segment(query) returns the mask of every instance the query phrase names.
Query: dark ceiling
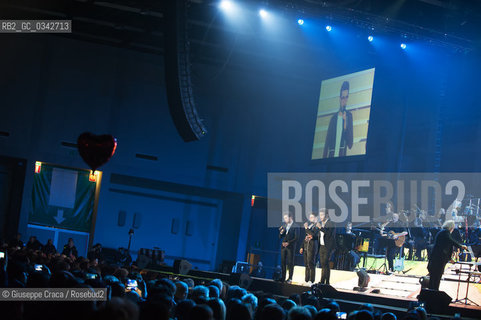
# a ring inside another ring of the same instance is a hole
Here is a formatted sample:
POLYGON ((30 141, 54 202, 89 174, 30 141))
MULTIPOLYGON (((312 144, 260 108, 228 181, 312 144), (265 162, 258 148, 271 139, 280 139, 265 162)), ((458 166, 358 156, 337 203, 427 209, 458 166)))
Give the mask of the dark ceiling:
MULTIPOLYGON (((481 0, 310 0, 288 1, 282 0, 260 1, 236 1, 243 5, 255 7, 262 5, 294 15, 302 14, 310 17, 341 21, 364 28, 373 27, 389 32, 403 34, 420 39, 429 39, 463 48, 475 48, 481 43, 481 0)), ((0 19, 72 19, 73 33, 61 36, 157 54, 163 54, 163 2, 172 0, 150 1, 112 0, 101 1, 85 0, 0 0, 0 19)), ((191 0, 189 11, 189 37, 192 44, 192 50, 196 59, 206 62, 222 63, 229 50, 225 43, 228 39, 225 34, 237 32, 229 29, 218 17, 217 1, 207 0, 191 0), (214 36, 221 31, 224 36, 214 36)))

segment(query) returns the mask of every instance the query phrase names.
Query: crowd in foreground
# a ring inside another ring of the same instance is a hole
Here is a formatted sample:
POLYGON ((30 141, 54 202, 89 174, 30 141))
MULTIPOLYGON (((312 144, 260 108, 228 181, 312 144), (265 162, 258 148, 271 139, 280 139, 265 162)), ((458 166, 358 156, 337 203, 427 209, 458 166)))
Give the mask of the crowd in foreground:
MULTIPOLYGON (((359 320, 396 320, 397 316, 389 312, 383 313, 369 304, 363 305, 348 314, 342 312, 337 301, 324 299, 307 292, 289 297, 276 297, 268 293, 260 292, 250 292, 238 286, 232 286, 218 279, 210 280, 171 277, 163 277, 157 273, 141 273, 134 264, 127 266, 120 266, 107 263, 101 259, 101 247, 97 245, 93 252, 89 253, 88 258, 78 257, 72 240, 59 252, 51 247, 46 251, 45 246, 25 245, 19 241, 1 244, 1 251, 5 252, 5 258, 1 260, 0 286, 14 288, 107 288, 108 301, 56 302, 2 302, 2 319, 17 319, 21 320, 34 319, 85 319, 148 320, 152 319, 165 320, 171 319, 184 320, 312 320, 333 320, 338 319, 359 320)), ((423 308, 415 307, 403 315, 403 319, 414 320, 426 320, 431 319, 423 308)), ((28 243, 34 243, 37 239, 30 239, 28 243)))

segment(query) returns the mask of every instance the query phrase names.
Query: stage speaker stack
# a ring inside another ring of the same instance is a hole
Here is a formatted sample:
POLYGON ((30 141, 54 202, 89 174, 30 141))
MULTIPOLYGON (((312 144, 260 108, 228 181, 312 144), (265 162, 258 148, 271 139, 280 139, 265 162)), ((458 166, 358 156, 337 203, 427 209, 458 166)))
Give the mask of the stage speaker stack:
POLYGON ((220 267, 220 272, 228 274, 232 273, 232 270, 235 265, 236 265, 236 261, 228 260, 223 260, 223 261, 220 267))
POLYGON ((452 300, 450 296, 443 291, 439 291, 430 289, 421 289, 421 291, 417 298, 419 302, 424 302, 427 313, 442 313, 446 312, 452 300))
POLYGON ((245 290, 249 289, 249 288, 252 283, 252 279, 248 274, 242 273, 244 274, 240 274, 239 285, 242 288, 247 289, 245 290))
POLYGON ((320 286, 320 290, 324 298, 335 298, 338 296, 338 292, 335 288, 330 285, 326 284, 321 284, 320 286))
POLYGON ((174 268, 174 273, 178 274, 187 275, 192 268, 192 264, 187 261, 188 260, 182 260, 178 259, 174 261, 173 270, 174 268))
POLYGON ((194 101, 191 78, 189 51, 189 42, 187 38, 187 0, 170 0, 164 2, 165 6, 164 10, 165 30, 164 35, 165 43, 164 48, 165 52, 164 57, 166 87, 169 110, 175 126, 179 134, 185 142, 198 140, 206 134, 206 129, 203 124, 197 113, 194 101))
POLYGON ((248 273, 233 273, 230 276, 230 280, 228 281, 232 284, 236 284, 242 288, 246 289, 250 289, 249 288, 253 282, 253 280, 248 273))

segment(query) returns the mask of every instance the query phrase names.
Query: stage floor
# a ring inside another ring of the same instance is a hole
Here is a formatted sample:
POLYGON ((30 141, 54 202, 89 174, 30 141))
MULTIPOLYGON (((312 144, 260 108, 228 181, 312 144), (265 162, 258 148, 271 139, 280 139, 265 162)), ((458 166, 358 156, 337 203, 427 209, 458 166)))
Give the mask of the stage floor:
MULTIPOLYGON (((413 263, 413 269, 403 275, 396 273, 390 275, 369 273, 370 279, 369 285, 365 293, 370 294, 375 290, 379 290, 378 295, 389 296, 395 298, 402 298, 415 300, 421 289, 419 281, 420 276, 427 275, 426 262, 409 261, 413 263)), ((445 292, 451 297, 453 302, 458 299, 462 299, 466 297, 467 282, 457 282, 459 275, 455 273, 455 269, 459 269, 459 265, 454 265, 448 264, 444 274, 440 286, 440 290, 445 292), (458 290, 458 283, 459 283, 459 293, 458 290)), ((331 270, 330 284, 336 289, 346 291, 352 291, 358 284, 358 278, 356 272, 352 271, 331 270)), ((472 278, 468 292, 468 298, 481 306, 481 284, 473 282, 472 278)), ((305 268, 302 266, 295 266, 294 271, 293 284, 308 286, 304 281, 305 268)), ((316 272, 316 283, 320 281, 321 269, 317 267, 316 272)), ((476 277, 474 282, 479 282, 480 278, 476 277)), ((462 275, 461 279, 466 280, 466 275, 462 275)))

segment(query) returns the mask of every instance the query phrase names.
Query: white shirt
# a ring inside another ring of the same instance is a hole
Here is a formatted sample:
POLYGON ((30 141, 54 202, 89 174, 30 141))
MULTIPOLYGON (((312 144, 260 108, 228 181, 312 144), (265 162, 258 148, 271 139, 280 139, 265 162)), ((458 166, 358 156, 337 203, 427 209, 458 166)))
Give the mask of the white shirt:
MULTIPOLYGON (((325 245, 324 238, 324 232, 320 231, 320 245, 325 245)), ((327 222, 329 220, 326 220, 326 224, 327 222)), ((321 224, 322 226, 322 221, 321 224)), ((325 227, 325 222, 324 225, 325 227)))
POLYGON ((341 142, 342 133, 343 129, 343 119, 338 113, 337 120, 336 131, 335 150, 335 157, 338 157, 339 155, 340 148, 341 142))
POLYGON ((286 229, 286 235, 288 233, 293 223, 292 221, 291 223, 287 224, 286 229))

